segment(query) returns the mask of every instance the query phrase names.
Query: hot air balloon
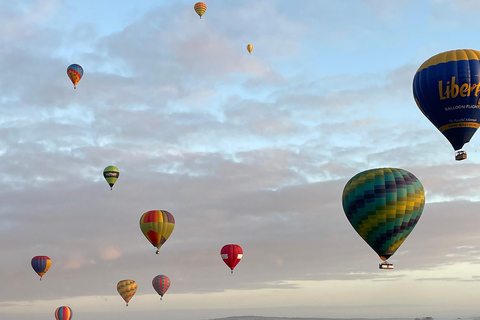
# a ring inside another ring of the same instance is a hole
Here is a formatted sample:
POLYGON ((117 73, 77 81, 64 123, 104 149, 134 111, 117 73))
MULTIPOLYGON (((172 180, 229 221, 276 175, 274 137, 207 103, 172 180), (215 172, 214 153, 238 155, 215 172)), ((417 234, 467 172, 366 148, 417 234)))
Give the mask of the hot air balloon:
POLYGON ((252 44, 248 44, 246 47, 246 48, 249 53, 250 55, 253 49, 253 45, 252 44))
POLYGON ((207 7, 205 3, 203 2, 198 2, 194 4, 194 9, 198 15, 199 15, 200 19, 207 9, 207 7))
POLYGON ((143 214, 140 219, 140 227, 143 233, 153 246, 157 248, 156 254, 158 254, 160 248, 166 241, 173 231, 175 224, 175 220, 172 214, 165 210, 151 210, 143 214))
POLYGON ((109 185, 110 185, 112 191, 114 185, 118 178, 120 173, 117 167, 116 167, 112 165, 106 167, 103 172, 103 175, 109 185))
POLYGON ((479 103, 480 93, 480 51, 465 49, 444 52, 436 55, 424 62, 417 71, 413 80, 413 95, 418 106, 423 113, 431 122, 449 141, 456 152, 456 160, 466 159, 466 152, 461 150, 465 143, 469 142, 480 125, 480 107, 479 103))
POLYGON ((70 320, 72 317, 72 311, 70 307, 66 306, 60 306, 62 307, 58 307, 55 312, 55 318, 58 320, 70 320))
POLYGON ((420 218, 425 204, 425 195, 423 186, 413 174, 403 169, 389 168, 379 168, 360 172, 348 181, 343 191, 342 200, 343 208, 347 218, 355 230, 380 257, 385 262, 380 264, 380 269, 393 269, 393 264, 388 263, 387 259, 391 257, 412 231, 420 218))
POLYGON ((117 286, 117 290, 118 292, 126 302, 126 306, 128 306, 128 303, 136 292, 137 290, 137 283, 133 280, 122 280, 118 282, 117 286))
POLYGON ((235 244, 228 244, 224 246, 223 246, 220 253, 223 260, 231 270, 231 274, 233 271, 237 264, 239 263, 243 256, 243 251, 241 247, 239 245, 235 244))
POLYGON ((153 287, 157 293, 161 296, 160 300, 162 300, 163 296, 169 288, 171 283, 170 279, 167 276, 163 275, 157 275, 157 276, 153 278, 152 283, 153 287))
POLYGON ((76 86, 81 79, 83 75, 84 72, 82 67, 80 65, 76 64, 71 64, 67 69, 67 74, 74 86, 74 89, 76 89, 76 86))
POLYGON ((47 272, 51 265, 51 259, 47 256, 34 256, 31 261, 31 265, 35 272, 40 276, 40 280, 42 280, 43 275, 47 272))

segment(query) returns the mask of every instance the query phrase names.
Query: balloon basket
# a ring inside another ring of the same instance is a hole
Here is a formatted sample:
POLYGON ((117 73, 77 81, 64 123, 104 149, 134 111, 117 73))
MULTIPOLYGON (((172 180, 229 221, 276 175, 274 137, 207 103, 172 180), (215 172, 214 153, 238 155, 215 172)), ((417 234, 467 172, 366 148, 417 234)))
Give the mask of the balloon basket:
POLYGON ((379 264, 379 269, 394 269, 394 268, 393 264, 386 262, 379 264))
POLYGON ((459 161, 463 160, 467 158, 467 155, 465 151, 458 151, 455 156, 455 160, 459 161))

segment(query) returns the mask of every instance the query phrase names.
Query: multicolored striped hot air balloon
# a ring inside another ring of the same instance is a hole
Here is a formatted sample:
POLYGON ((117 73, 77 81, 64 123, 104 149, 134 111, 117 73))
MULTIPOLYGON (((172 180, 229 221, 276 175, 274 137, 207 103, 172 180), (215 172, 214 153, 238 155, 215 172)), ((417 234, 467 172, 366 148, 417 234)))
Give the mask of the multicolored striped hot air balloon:
POLYGON ((48 271, 51 265, 51 259, 47 256, 34 256, 31 261, 31 265, 35 272, 40 276, 40 280, 42 280, 43 275, 48 271))
POLYGON ((120 173, 117 167, 116 167, 112 165, 106 167, 103 172, 103 175, 109 185, 110 185, 112 191, 114 185, 118 178, 120 173))
POLYGON ((122 297, 126 303, 126 306, 128 306, 128 303, 136 292, 137 290, 137 283, 133 280, 122 280, 118 282, 117 286, 117 290, 118 292, 122 297))
POLYGON ((151 210, 143 214, 140 219, 140 226, 141 230, 145 236, 152 245, 157 248, 156 254, 158 254, 161 246, 164 244, 173 231, 175 224, 175 220, 172 214, 165 210, 151 210))
POLYGON ((194 9, 195 11, 199 16, 201 20, 202 15, 206 12, 207 8, 206 4, 203 2, 197 2, 196 4, 195 2, 194 9))
POLYGON ((71 64, 67 69, 67 74, 74 86, 74 89, 76 89, 76 86, 83 76, 84 71, 82 67, 80 65, 76 64, 71 64))
POLYGON ((253 45, 252 44, 248 44, 246 47, 246 48, 249 53, 250 55, 253 50, 253 45))
MULTIPOLYGON (((425 194, 423 186, 413 174, 403 169, 389 168, 380 168, 364 171, 359 173, 349 180, 343 191, 342 200, 343 208, 347 218, 355 230, 378 255, 384 261, 391 257, 413 230, 421 215, 425 204, 425 194)), ((379 266, 383 269, 390 269, 394 266, 386 262, 379 266)))
POLYGON ((480 125, 480 51, 468 49, 459 49, 445 52, 435 55, 424 62, 416 72, 413 82, 413 94, 416 102, 421 111, 430 121, 446 138, 451 144, 456 153, 456 160, 466 159, 466 152, 461 150, 466 142, 468 143, 480 125))
POLYGON ((58 307, 55 312, 55 316, 56 320, 70 320, 72 317, 72 311, 70 307, 66 306, 60 306, 62 307, 58 307))
POLYGON ((153 287, 158 294, 161 296, 160 300, 164 299, 163 298, 163 296, 169 288, 171 283, 170 279, 167 276, 163 275, 157 275, 157 276, 153 278, 152 283, 153 287))
POLYGON ((239 245, 235 244, 228 244, 224 246, 223 246, 220 253, 223 260, 231 270, 231 274, 233 271, 237 264, 239 263, 243 256, 243 251, 241 247, 239 245))

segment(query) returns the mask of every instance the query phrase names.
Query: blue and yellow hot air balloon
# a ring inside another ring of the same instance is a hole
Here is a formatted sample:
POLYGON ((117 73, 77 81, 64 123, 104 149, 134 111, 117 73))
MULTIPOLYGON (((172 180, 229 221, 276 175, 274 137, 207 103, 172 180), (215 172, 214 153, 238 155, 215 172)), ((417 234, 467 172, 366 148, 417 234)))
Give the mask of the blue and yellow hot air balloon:
POLYGON ((172 214, 165 210, 151 210, 146 212, 141 216, 140 221, 140 227, 142 232, 150 243, 157 248, 156 254, 158 254, 161 247, 166 241, 173 231, 175 226, 175 220, 172 214))
POLYGON ((423 186, 413 174, 403 169, 391 168, 378 168, 361 172, 350 179, 343 190, 342 203, 347 218, 357 232, 385 263, 380 264, 380 269, 392 269, 393 265, 385 261, 391 257, 413 230, 423 211, 425 203, 425 194, 423 186))
POLYGON ((480 51, 468 49, 459 49, 445 52, 435 55, 424 62, 416 72, 413 82, 413 95, 418 106, 423 113, 432 123, 448 140, 456 152, 456 160, 462 160, 466 158, 466 154, 462 149, 465 143, 469 142, 480 125, 480 107, 479 103, 480 93, 480 51))
POLYGON ((43 275, 48 271, 51 265, 51 259, 47 256, 34 256, 31 261, 31 265, 35 272, 40 276, 40 280, 42 280, 43 275))
POLYGON ((69 78, 72 82, 74 86, 74 89, 76 89, 76 86, 83 76, 84 71, 82 67, 80 65, 76 64, 71 64, 67 69, 67 74, 69 78))

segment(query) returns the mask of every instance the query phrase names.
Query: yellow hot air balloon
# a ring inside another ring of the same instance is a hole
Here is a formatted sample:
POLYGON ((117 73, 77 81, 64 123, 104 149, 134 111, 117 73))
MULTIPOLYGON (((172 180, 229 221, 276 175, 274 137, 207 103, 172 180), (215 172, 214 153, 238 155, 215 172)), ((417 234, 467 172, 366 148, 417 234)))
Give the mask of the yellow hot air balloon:
POLYGON ((147 239, 153 246, 157 248, 156 254, 158 254, 161 247, 172 233, 175 225, 175 220, 172 214, 165 210, 152 210, 144 213, 141 217, 140 222, 140 226, 141 230, 147 239))
POLYGON ((250 55, 253 50, 253 45, 252 44, 248 44, 246 47, 246 48, 249 53, 250 55))
POLYGON ((195 12, 199 15, 200 19, 207 9, 207 7, 205 3, 203 2, 197 2, 194 6, 194 8, 195 12))
POLYGON ((133 280, 122 280, 118 282, 117 286, 117 290, 118 292, 126 302, 126 306, 128 306, 128 303, 136 292, 137 290, 137 283, 133 280))

